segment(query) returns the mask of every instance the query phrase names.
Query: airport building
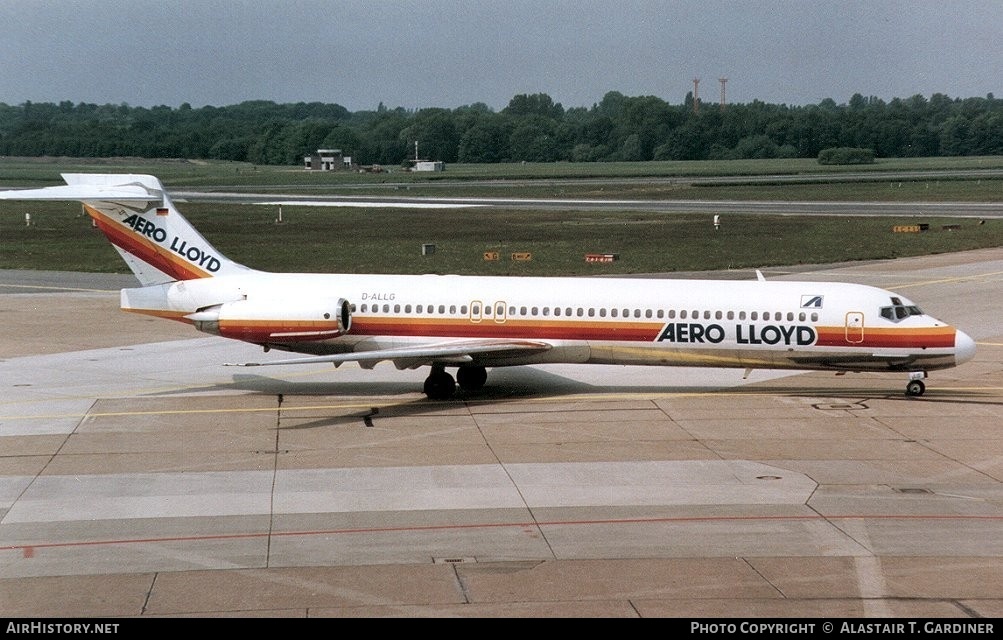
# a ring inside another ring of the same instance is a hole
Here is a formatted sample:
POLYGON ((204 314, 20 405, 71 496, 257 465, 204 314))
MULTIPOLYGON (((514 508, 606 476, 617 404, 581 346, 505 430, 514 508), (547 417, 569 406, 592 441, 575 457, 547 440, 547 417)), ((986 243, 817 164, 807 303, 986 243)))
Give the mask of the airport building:
POLYGON ((304 168, 308 170, 334 171, 339 170, 350 170, 352 167, 352 158, 348 156, 344 156, 342 150, 338 149, 319 149, 314 153, 304 157, 304 168))

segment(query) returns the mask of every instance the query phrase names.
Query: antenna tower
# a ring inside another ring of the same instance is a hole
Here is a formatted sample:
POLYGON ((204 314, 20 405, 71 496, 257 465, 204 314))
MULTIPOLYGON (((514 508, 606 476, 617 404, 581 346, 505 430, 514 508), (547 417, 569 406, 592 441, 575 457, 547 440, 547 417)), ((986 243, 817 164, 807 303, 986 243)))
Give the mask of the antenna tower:
POLYGON ((718 78, 721 86, 720 101, 720 110, 724 111, 726 103, 726 91, 725 86, 728 79, 726 78, 718 78))
POLYGON ((699 97, 698 88, 700 80, 699 78, 694 78, 693 81, 694 85, 693 96, 693 109, 694 113, 699 113, 699 97))

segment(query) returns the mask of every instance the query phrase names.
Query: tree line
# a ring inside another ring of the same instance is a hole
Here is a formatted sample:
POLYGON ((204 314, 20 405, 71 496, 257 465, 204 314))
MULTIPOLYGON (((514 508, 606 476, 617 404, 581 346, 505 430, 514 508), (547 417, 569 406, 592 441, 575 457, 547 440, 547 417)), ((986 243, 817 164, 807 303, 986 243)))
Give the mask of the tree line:
POLYGON ((304 156, 321 148, 339 148, 357 164, 396 165, 414 157, 416 140, 422 159, 467 163, 571 161, 576 162, 766 158, 816 158, 822 150, 834 148, 868 149, 877 157, 907 157, 1003 155, 1003 102, 993 97, 954 99, 940 93, 888 101, 856 94, 844 105, 828 98, 814 105, 793 106, 762 103, 694 104, 691 92, 680 105, 652 96, 631 97, 611 91, 591 107, 565 108, 546 94, 518 94, 499 112, 480 102, 455 108, 389 109, 381 103, 375 110, 351 112, 338 104, 249 101, 229 106, 132 107, 126 104, 46 103, 0 104, 0 156, 36 156, 181 158, 225 160, 272 165, 301 165, 304 156))

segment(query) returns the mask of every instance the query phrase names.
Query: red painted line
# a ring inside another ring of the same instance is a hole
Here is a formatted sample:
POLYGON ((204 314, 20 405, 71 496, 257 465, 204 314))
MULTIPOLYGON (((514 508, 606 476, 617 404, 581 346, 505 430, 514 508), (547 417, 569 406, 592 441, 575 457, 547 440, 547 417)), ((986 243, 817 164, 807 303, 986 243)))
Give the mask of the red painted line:
POLYGON ((511 528, 533 529, 542 527, 623 524, 658 524, 714 522, 782 521, 891 520, 968 520, 1003 521, 1003 515, 988 515, 926 514, 922 515, 853 515, 831 516, 813 515, 791 516, 705 516, 553 521, 473 524, 359 528, 281 532, 268 532, 198 536, 184 536, 66 542, 0 546, 0 551, 22 551, 25 558, 33 558, 37 549, 60 548, 177 542, 191 542, 248 539, 274 537, 304 537, 328 535, 345 535, 382 533, 511 528))

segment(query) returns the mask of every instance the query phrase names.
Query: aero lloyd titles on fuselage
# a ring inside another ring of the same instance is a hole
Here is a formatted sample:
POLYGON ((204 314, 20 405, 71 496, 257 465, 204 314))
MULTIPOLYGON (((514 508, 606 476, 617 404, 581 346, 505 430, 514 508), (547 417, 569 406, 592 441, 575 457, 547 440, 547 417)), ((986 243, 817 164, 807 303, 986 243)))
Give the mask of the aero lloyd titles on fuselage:
POLYGON ((207 271, 214 273, 220 269, 221 265, 219 259, 199 247, 191 244, 175 235, 167 245, 168 233, 165 229, 134 213, 121 222, 131 228, 139 234, 167 247, 174 252, 207 271))
MULTIPOLYGON (((760 345, 808 346, 816 343, 817 335, 815 329, 810 325, 750 324, 736 324, 730 337, 735 344, 760 345)), ((655 341, 690 344, 701 343, 719 344, 729 338, 728 330, 722 325, 714 323, 707 324, 699 323, 667 323, 655 341)))

